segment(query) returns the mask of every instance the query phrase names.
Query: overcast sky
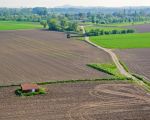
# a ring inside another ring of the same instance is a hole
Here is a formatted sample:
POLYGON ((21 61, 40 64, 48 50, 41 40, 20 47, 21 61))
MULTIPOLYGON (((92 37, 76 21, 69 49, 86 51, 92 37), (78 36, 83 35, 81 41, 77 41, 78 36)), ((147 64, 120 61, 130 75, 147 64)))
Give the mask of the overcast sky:
POLYGON ((114 7, 131 6, 150 6, 150 0, 0 0, 0 7, 33 7, 38 6, 47 7, 51 7, 67 5, 80 6, 99 6, 114 7))

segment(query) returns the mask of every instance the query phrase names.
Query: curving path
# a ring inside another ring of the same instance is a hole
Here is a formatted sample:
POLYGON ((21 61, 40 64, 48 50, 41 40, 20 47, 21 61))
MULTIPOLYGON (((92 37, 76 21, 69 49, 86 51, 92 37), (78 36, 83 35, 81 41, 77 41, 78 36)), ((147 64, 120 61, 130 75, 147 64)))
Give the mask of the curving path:
MULTIPOLYGON (((126 71, 122 65, 120 63, 115 53, 110 49, 104 48, 93 43, 89 40, 89 37, 85 36, 85 41, 90 44, 108 53, 111 57, 113 61, 116 65, 121 74, 127 77, 134 79, 136 79, 136 78, 126 71)), ((85 31, 84 26, 81 26, 82 31, 83 29, 83 34, 85 34, 85 31)))

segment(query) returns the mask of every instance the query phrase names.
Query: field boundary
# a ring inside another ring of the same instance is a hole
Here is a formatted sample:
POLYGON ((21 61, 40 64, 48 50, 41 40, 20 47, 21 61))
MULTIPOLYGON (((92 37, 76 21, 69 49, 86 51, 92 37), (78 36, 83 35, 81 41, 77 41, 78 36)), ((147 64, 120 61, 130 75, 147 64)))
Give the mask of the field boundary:
MULTIPOLYGON (((117 77, 114 77, 110 78, 102 78, 90 79, 86 79, 72 80, 63 80, 53 81, 39 82, 32 82, 37 84, 40 85, 54 84, 58 84, 71 83, 86 82, 94 82, 98 81, 96 82, 101 81, 120 81, 133 80, 129 78, 123 79, 117 77)), ((7 87, 15 87, 16 85, 16 87, 20 86, 21 83, 17 83, 17 84, 4 85, 0 85, 0 88, 7 87)))
MULTIPOLYGON (((150 92, 150 82, 146 81, 147 80, 142 80, 138 79, 138 76, 137 78, 136 76, 137 80, 129 78, 123 79, 125 78, 120 79, 122 78, 113 77, 111 78, 103 78, 91 79, 75 80, 68 80, 58 81, 54 81, 38 82, 32 82, 37 84, 40 85, 44 85, 59 84, 64 84, 69 83, 67 84, 71 83, 69 84, 73 83, 72 84, 78 83, 82 83, 89 82, 89 83, 96 82, 111 82, 109 81, 114 82, 125 82, 138 85, 138 86, 142 87, 148 92, 150 92)), ((0 89, 3 88, 16 87, 20 87, 20 84, 22 83, 17 83, 19 84, 4 85, 0 85, 0 89)))

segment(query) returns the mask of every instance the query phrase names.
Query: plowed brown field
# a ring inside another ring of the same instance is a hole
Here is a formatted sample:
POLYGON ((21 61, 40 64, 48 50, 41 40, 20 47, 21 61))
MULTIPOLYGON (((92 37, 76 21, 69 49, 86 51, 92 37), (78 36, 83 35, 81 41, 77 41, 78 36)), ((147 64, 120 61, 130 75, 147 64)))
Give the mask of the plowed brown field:
POLYGON ((148 78, 149 80, 150 78, 150 49, 148 48, 146 49, 131 49, 121 50, 117 50, 115 51, 119 57, 121 61, 122 61, 128 66, 130 71, 137 74, 142 75, 148 78))
POLYGON ((126 28, 135 29, 137 32, 141 33, 150 32, 150 24, 144 24, 140 25, 136 25, 130 26, 126 26, 126 28))
POLYGON ((0 31, 0 84, 11 84, 25 82, 37 82, 55 80, 62 80, 79 79, 83 79, 100 78, 107 77, 107 75, 103 73, 93 69, 87 67, 86 64, 91 63, 104 63, 111 62, 111 58, 104 52, 82 41, 70 39, 67 39, 65 34, 56 32, 52 32, 39 30, 25 30, 23 31, 0 31))
POLYGON ((43 86, 48 89, 48 93, 42 96, 26 97, 17 97, 14 93, 15 87, 4 88, 0 88, 0 120, 150 120, 150 95, 146 94, 143 89, 131 84, 123 82, 112 82, 108 83, 104 82, 97 82, 95 83, 88 83, 66 84, 61 84, 49 85, 43 86))

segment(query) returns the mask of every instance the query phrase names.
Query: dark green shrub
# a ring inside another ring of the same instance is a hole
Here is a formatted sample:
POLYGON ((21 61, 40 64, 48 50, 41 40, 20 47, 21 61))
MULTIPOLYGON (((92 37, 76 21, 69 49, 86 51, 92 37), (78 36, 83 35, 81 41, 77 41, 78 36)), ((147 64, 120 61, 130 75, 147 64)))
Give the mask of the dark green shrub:
POLYGON ((128 29, 127 32, 128 33, 134 33, 136 31, 132 29, 128 29))
POLYGON ((112 34, 118 34, 118 31, 116 30, 112 30, 112 34))
POLYGON ((127 32, 127 30, 121 30, 121 34, 126 34, 127 32))

